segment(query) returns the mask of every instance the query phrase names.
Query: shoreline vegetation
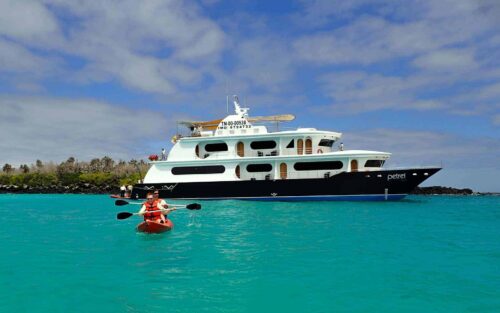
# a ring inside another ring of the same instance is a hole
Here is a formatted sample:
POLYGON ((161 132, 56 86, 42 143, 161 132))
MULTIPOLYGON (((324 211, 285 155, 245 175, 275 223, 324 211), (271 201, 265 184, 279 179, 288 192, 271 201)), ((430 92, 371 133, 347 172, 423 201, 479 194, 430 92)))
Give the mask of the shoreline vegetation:
MULTIPOLYGON (((106 156, 100 159, 96 158, 89 162, 79 161, 72 157, 58 164, 52 162, 44 163, 38 160, 32 165, 23 164, 18 169, 9 164, 4 164, 0 176, 0 193, 46 193, 104 194, 119 193, 119 187, 123 185, 133 185, 143 178, 149 167, 145 160, 116 161, 106 156)), ((439 186, 417 187, 410 193, 417 195, 494 195, 499 193, 478 193, 468 188, 462 189, 439 186)))
POLYGON ((106 156, 102 158, 95 158, 88 162, 75 160, 74 156, 59 164, 51 162, 45 163, 40 160, 31 165, 23 164, 18 168, 14 168, 11 164, 4 164, 0 176, 0 193, 71 193, 100 194, 119 193, 119 187, 123 185, 133 185, 142 179, 149 166, 144 160, 116 161, 106 156))

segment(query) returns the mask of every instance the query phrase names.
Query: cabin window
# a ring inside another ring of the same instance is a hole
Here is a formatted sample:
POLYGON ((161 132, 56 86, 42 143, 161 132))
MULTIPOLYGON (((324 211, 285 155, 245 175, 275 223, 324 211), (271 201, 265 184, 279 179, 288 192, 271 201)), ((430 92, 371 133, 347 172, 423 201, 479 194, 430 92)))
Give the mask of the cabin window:
POLYGON ((302 155, 303 153, 303 146, 304 144, 302 139, 298 139, 297 144, 297 153, 298 155, 302 155))
POLYGON ((285 163, 281 163, 280 166, 280 178, 283 179, 287 179, 287 164, 285 163))
POLYGON ((251 142, 250 147, 254 150, 270 149, 274 149, 276 146, 276 142, 274 141, 253 141, 255 142, 251 142))
POLYGON ((308 154, 312 154, 312 140, 309 138, 308 137, 305 141, 305 153, 308 154))
POLYGON ((298 171, 323 170, 337 170, 342 168, 344 164, 340 161, 324 161, 322 162, 298 162, 294 164, 294 169, 298 171))
POLYGON ((351 160, 351 171, 353 172, 357 172, 358 170, 358 161, 356 160, 351 160))
POLYGON ((237 155, 241 157, 245 156, 244 155, 244 143, 242 142, 238 142, 237 145, 237 155))
POLYGON ((214 143, 212 144, 206 144, 205 146, 205 150, 208 152, 213 152, 228 151, 228 147, 226 143, 214 143))
POLYGON ((221 165, 213 165, 211 166, 203 166, 181 167, 176 167, 172 168, 172 174, 177 175, 203 174, 215 174, 224 173, 225 171, 225 167, 221 165))
POLYGON ((272 165, 270 164, 248 164, 246 168, 247 172, 252 172, 250 173, 257 172, 270 172, 272 169, 272 165))
POLYGON ((321 139, 318 145, 319 146, 329 147, 331 148, 333 146, 334 142, 334 140, 326 139, 321 139))
POLYGON ((286 148, 294 148, 295 147, 294 142, 295 142, 293 138, 288 145, 287 144, 286 148))
POLYGON ((385 161, 383 160, 367 160, 365 163, 365 167, 382 167, 385 161))

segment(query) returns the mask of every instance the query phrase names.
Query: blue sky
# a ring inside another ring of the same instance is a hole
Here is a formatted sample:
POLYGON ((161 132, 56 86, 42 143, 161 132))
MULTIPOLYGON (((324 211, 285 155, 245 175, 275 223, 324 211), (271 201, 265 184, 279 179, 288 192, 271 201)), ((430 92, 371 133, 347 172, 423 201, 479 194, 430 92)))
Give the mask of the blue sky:
POLYGON ((36 159, 60 161, 72 156, 82 160, 108 155, 117 159, 141 158, 170 145, 169 139, 174 133, 177 119, 209 119, 222 117, 226 110, 226 94, 238 94, 255 115, 292 113, 297 117, 288 127, 314 127, 343 133, 345 148, 370 149, 394 153, 389 165, 396 166, 444 164, 445 169, 426 184, 473 188, 480 191, 500 191, 500 131, 500 3, 494 0, 380 1, 298 1, 66 1, 58 0, 24 1, 0 0, 0 163, 33 163, 36 159))

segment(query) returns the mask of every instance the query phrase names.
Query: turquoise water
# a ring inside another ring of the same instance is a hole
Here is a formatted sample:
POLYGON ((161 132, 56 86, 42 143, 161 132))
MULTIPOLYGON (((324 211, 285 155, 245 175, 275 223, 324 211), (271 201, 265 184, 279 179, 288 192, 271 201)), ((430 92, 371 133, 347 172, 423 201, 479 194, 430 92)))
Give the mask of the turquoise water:
POLYGON ((161 235, 137 234, 134 229, 139 220, 136 216, 120 221, 115 219, 117 212, 138 210, 134 205, 116 207, 107 196, 71 195, 0 195, 0 296, 0 312, 442 312, 500 312, 500 197, 480 196, 475 197, 413 196, 398 202, 364 202, 270 203, 235 201, 201 202, 204 208, 199 211, 178 210, 170 215, 176 227, 171 232, 161 235))

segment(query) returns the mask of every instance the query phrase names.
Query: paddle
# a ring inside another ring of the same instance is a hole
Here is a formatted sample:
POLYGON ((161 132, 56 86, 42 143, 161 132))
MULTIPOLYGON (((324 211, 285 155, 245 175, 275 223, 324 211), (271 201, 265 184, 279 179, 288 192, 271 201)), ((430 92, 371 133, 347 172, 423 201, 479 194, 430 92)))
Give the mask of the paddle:
MULTIPOLYGON (((138 202, 129 202, 124 200, 120 200, 120 199, 115 201, 115 205, 118 206, 128 205, 129 204, 141 205, 144 203, 138 202)), ((181 208, 186 207, 186 205, 168 204, 168 207, 172 207, 181 208)), ((196 203, 192 203, 194 204, 190 204, 187 206, 192 205, 200 205, 196 203)))
POLYGON ((127 202, 129 201, 118 199, 120 200, 116 200, 115 203, 116 206, 121 206, 131 204, 143 204, 139 202, 127 202))
MULTIPOLYGON (((140 215, 139 213, 121 212, 117 214, 117 219, 120 220, 126 219, 134 215, 140 215)), ((193 203, 185 206, 179 207, 180 208, 184 208, 190 210, 199 210, 201 209, 201 205, 197 203, 193 203)), ((164 209, 166 210, 162 210, 148 211, 148 213, 155 212, 160 212, 168 210, 169 209, 164 209)))

